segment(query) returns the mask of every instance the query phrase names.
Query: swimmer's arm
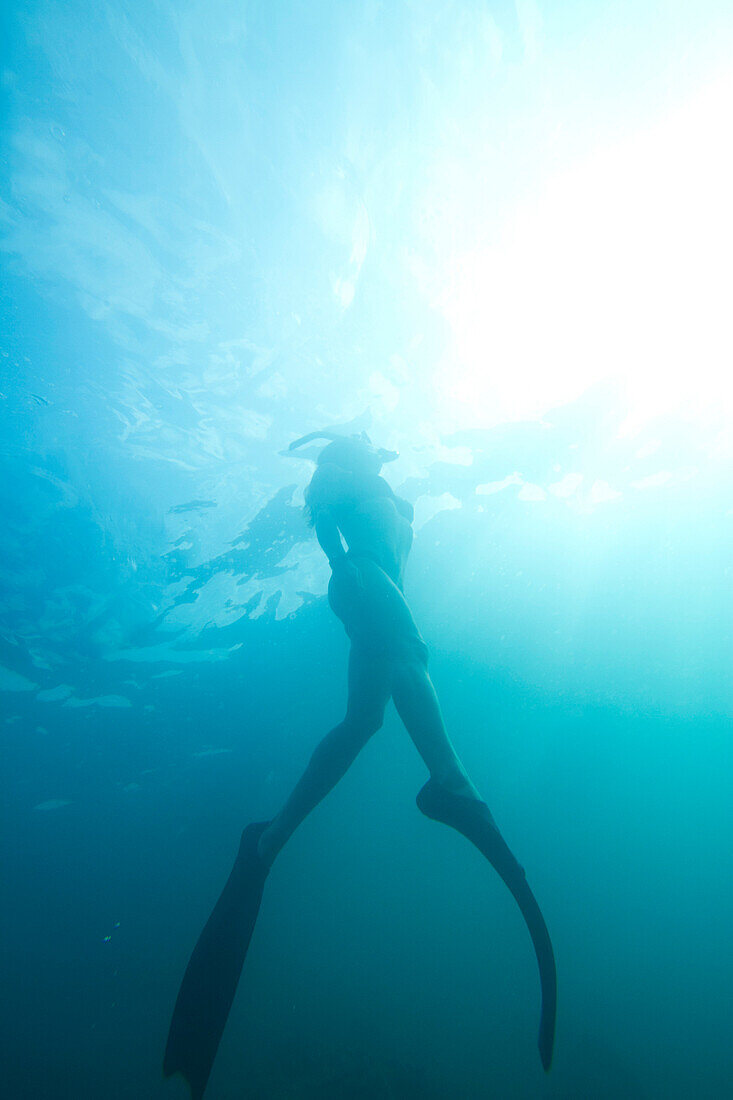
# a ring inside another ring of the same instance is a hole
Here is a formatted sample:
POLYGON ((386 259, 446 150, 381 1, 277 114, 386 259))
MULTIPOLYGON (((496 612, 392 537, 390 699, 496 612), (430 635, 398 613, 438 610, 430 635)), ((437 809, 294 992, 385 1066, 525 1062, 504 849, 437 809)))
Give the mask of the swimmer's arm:
POLYGON ((408 522, 412 523, 414 519, 414 508, 412 504, 403 498, 395 496, 394 499, 397 510, 408 522))
POLYGON ((315 529, 317 538, 320 545, 327 557, 332 570, 347 558, 337 523, 328 509, 319 508, 316 512, 315 521, 315 529))
POLYGON ((352 490, 352 482, 351 475, 333 464, 328 463, 318 467, 305 493, 306 502, 311 511, 317 538, 328 559, 332 569, 346 558, 346 554, 333 510, 350 497, 352 490))
POLYGON ((347 555, 336 518, 338 508, 348 504, 353 496, 353 478, 350 473, 332 464, 322 464, 316 471, 306 492, 306 501, 311 510, 316 534, 320 545, 327 557, 332 570, 358 581, 358 569, 347 555))

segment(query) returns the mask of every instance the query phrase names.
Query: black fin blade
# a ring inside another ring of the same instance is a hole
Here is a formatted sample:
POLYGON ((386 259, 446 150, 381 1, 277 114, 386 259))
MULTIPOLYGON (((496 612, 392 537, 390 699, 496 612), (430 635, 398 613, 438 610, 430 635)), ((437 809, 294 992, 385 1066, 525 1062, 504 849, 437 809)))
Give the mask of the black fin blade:
POLYGON ((243 832, 238 855, 228 880, 193 950, 175 1004, 164 1057, 163 1073, 167 1077, 179 1072, 190 1085, 192 1100, 200 1100, 203 1096, 234 997, 259 909, 267 873, 257 854, 257 841, 268 822, 249 825, 243 832))
POLYGON ((538 1045, 542 1065, 546 1073, 551 1068, 556 1020, 557 996, 557 980, 555 959, 549 933, 539 906, 527 882, 524 871, 502 837, 485 803, 450 793, 430 779, 417 796, 417 806, 425 816, 454 828, 474 844, 496 870, 516 900, 531 936, 539 968, 542 1001, 538 1045))

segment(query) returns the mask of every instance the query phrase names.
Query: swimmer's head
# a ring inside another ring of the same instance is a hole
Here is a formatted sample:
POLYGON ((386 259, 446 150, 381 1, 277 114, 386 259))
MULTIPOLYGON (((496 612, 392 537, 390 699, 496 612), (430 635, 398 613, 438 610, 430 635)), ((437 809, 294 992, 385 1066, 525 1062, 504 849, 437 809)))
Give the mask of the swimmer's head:
POLYGON ((359 473, 377 475, 385 463, 393 461, 398 457, 397 452, 375 447, 365 432, 361 434, 338 438, 329 443, 320 453, 317 459, 317 465, 330 463, 355 473, 359 473))
POLYGON ((311 433, 293 442, 286 453, 291 453, 305 443, 324 438, 332 440, 321 451, 316 460, 318 465, 329 463, 354 472, 377 475, 384 464, 395 460, 398 456, 397 452, 375 447, 365 432, 359 434, 347 436, 328 431, 311 433))

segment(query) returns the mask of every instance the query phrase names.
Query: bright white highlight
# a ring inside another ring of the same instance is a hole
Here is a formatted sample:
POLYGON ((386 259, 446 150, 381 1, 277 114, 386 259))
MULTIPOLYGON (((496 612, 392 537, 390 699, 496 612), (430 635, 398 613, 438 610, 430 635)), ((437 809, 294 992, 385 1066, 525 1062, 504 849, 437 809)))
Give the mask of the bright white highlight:
POLYGON ((733 413, 733 336, 730 324, 733 241, 733 165, 727 137, 733 112, 733 76, 717 82, 662 124, 597 155, 554 180, 537 202, 519 209, 515 223, 499 243, 456 258, 438 303, 451 326, 453 343, 436 383, 456 422, 481 424, 540 417, 553 407, 575 399, 595 381, 611 376, 621 379, 628 396, 629 416, 622 430, 631 434, 658 415, 679 414, 716 428, 733 413))

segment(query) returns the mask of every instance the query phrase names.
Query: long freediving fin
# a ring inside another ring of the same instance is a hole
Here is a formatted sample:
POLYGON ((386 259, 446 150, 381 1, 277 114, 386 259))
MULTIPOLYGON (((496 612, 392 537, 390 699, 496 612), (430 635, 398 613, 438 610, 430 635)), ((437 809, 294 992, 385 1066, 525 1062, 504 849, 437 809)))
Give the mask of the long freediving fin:
POLYGON ((201 1100, 227 1020, 258 913, 268 869, 259 858, 257 848, 260 835, 269 822, 250 824, 243 832, 237 857, 227 882, 193 950, 178 995, 171 1022, 162 1070, 166 1077, 180 1072, 190 1086, 192 1100, 201 1100))
POLYGON ((430 779, 417 795, 417 806, 425 816, 450 826, 467 838, 490 862, 509 889, 520 908, 531 937, 539 968, 542 1000, 538 1044, 541 1061, 546 1072, 551 1068, 556 1018, 557 986, 555 959, 549 934, 538 904, 527 882, 524 871, 502 837, 486 804, 470 798, 452 794, 430 779))

